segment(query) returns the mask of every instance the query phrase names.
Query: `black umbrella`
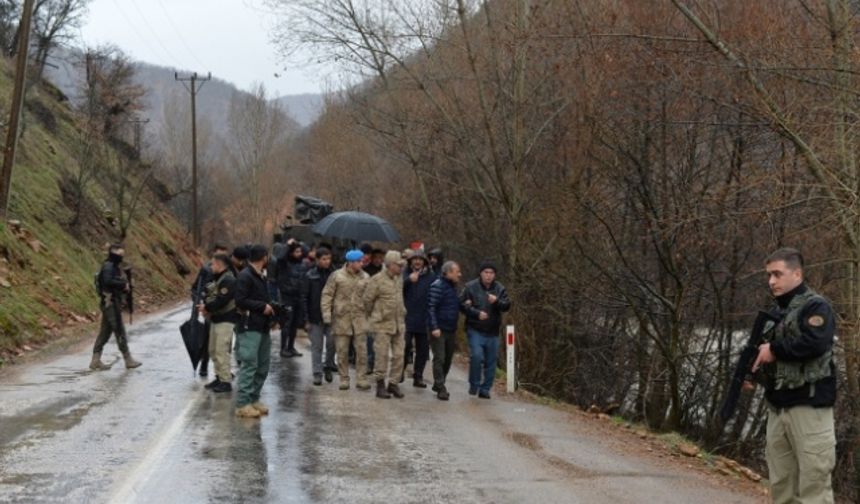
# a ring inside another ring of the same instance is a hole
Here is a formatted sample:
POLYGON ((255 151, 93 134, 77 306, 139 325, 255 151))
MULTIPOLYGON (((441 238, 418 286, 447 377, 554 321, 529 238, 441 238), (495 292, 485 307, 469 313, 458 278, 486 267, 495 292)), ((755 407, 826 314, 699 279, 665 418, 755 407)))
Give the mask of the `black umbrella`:
POLYGON ((180 332, 194 370, 196 370, 201 359, 206 338, 205 329, 205 324, 199 320, 196 304, 199 302, 202 290, 202 275, 200 275, 195 291, 194 302, 192 308, 190 319, 183 323, 180 327, 180 332))
POLYGON ((400 241, 399 235, 392 225, 386 221, 372 214, 354 211, 331 213, 313 227, 314 233, 325 237, 336 238, 358 242, 364 241, 373 242, 384 242, 391 243, 400 241))

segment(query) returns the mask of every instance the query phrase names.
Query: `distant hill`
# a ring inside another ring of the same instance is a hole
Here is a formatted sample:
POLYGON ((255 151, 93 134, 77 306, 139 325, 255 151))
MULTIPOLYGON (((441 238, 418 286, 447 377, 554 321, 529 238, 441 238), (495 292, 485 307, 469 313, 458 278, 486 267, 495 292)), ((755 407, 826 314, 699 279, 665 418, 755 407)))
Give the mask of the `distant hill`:
POLYGON ((317 120, 321 114, 324 105, 323 100, 323 96, 319 94, 301 94, 297 95, 289 95, 281 97, 277 99, 284 107, 288 114, 303 128, 307 127, 317 120))
MULTIPOLYGON (((145 98, 146 108, 142 114, 151 119, 151 133, 161 129, 163 118, 163 108, 165 103, 184 103, 180 100, 190 101, 188 93, 181 83, 175 80, 175 70, 167 67, 141 62, 137 62, 137 80, 147 91, 145 98)), ((223 138, 227 135, 227 120, 231 97, 238 88, 233 84, 213 76, 212 80, 205 83, 198 95, 198 124, 208 121, 214 133, 223 138)), ((76 62, 81 60, 81 50, 61 49, 52 60, 58 68, 46 68, 46 78, 74 101, 80 83, 83 78, 82 69, 76 62)), ((314 122, 320 114, 322 107, 322 96, 315 94, 301 94, 275 98, 300 129, 314 122)), ((183 76, 189 72, 180 71, 183 76)))

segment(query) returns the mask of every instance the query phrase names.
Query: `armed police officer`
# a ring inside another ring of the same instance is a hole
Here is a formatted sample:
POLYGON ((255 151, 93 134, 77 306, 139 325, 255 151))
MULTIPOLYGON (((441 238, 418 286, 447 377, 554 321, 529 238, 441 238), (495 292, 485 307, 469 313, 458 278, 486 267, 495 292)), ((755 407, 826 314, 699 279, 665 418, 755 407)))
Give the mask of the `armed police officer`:
POLYGON ((836 320, 829 302, 806 285, 804 280, 802 255, 796 249, 782 248, 770 255, 766 263, 769 286, 776 303, 770 312, 780 321, 765 335, 767 342, 761 345, 752 370, 764 384, 768 410, 766 452, 773 503, 833 503, 831 474, 835 464, 835 439, 833 406, 836 398, 836 368, 833 361, 833 346, 836 320))
POLYGON ((271 339, 270 332, 271 325, 276 314, 272 305, 264 272, 268 260, 268 249, 261 245, 254 245, 249 250, 248 265, 240 272, 236 282, 235 304, 240 314, 240 322, 237 328, 237 358, 240 363, 238 378, 238 387, 236 416, 255 419, 268 414, 269 410, 260 400, 260 394, 270 368, 271 339))
POLYGON ((112 334, 116 337, 117 344, 123 356, 127 369, 138 368, 142 364, 133 359, 130 353, 121 312, 124 299, 131 289, 131 285, 120 267, 124 257, 124 247, 120 244, 112 244, 109 249, 109 254, 96 278, 96 284, 100 299, 102 318, 100 330, 94 345, 93 354, 90 366, 90 370, 106 370, 110 367, 101 362, 102 350, 112 334))
POLYGON ((217 393, 231 392, 232 388, 231 382, 232 378, 230 364, 230 347, 232 342, 235 324, 239 322, 235 301, 235 284, 236 280, 230 268, 230 257, 223 251, 214 255, 210 264, 213 277, 206 287, 206 293, 205 300, 198 305, 198 310, 205 316, 209 326, 208 353, 214 363, 216 378, 205 387, 217 393))

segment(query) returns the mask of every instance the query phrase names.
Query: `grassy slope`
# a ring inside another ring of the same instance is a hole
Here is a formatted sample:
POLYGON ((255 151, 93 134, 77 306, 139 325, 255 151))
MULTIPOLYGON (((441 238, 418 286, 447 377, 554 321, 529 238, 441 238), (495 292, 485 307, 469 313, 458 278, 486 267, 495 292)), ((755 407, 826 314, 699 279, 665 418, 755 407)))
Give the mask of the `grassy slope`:
MULTIPOLYGON (((117 239, 117 230, 108 223, 104 211, 113 205, 105 187, 96 182, 88 187, 88 212, 80 229, 70 229, 72 212, 63 202, 61 183, 64 175, 74 171, 75 161, 71 151, 75 136, 75 125, 67 103, 59 102, 53 89, 34 87, 28 95, 24 121, 25 127, 14 172, 9 218, 21 221, 26 232, 16 234, 8 223, 0 221, 0 279, 10 283, 11 287, 0 286, 0 352, 13 350, 27 343, 37 343, 50 338, 56 330, 69 324, 83 322, 83 318, 95 319, 98 298, 94 295, 93 276, 104 257, 105 245, 117 239), (29 242, 36 239, 45 246, 37 252, 29 242)), ((126 242, 128 262, 135 268, 137 306, 152 306, 178 297, 185 291, 190 280, 180 275, 181 265, 193 270, 199 258, 187 241, 184 232, 169 211, 147 190, 126 242)), ((6 60, 0 62, 0 110, 5 116, 12 86, 6 60)))

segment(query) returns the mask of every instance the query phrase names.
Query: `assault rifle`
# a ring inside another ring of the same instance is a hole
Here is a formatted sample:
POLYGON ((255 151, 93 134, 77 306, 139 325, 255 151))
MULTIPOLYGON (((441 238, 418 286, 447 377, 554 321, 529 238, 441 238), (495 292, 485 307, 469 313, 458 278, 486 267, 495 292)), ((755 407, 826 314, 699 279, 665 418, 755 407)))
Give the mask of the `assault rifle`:
POLYGON ((129 290, 127 294, 127 299, 129 314, 129 325, 133 324, 134 303, 134 299, 133 295, 134 289, 132 270, 131 265, 124 268, 127 278, 129 290))
POLYGON ((759 347, 764 341, 764 336, 775 327, 780 320, 769 312, 759 311, 748 341, 741 353, 726 397, 720 412, 721 421, 725 424, 733 415, 737 406, 744 381, 754 381, 752 367, 759 352, 759 347))

